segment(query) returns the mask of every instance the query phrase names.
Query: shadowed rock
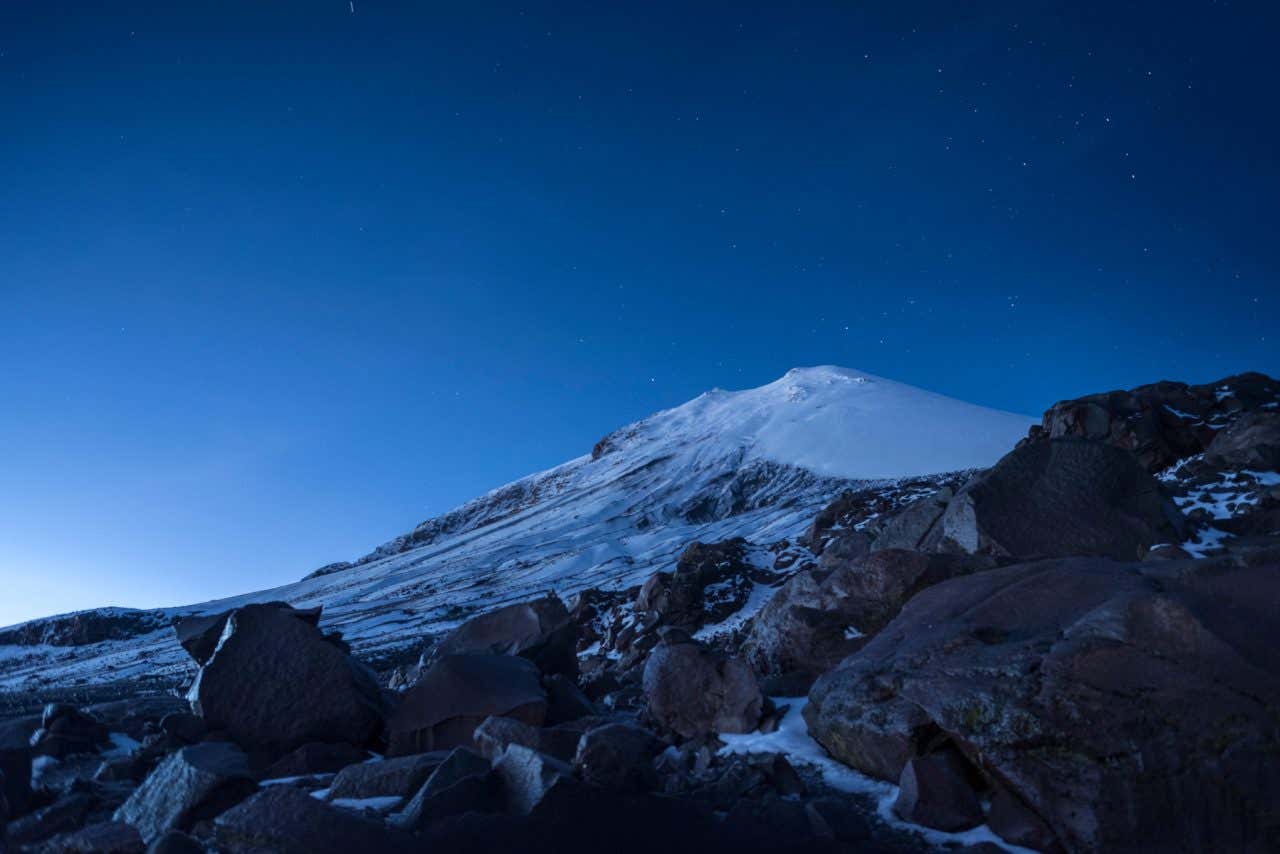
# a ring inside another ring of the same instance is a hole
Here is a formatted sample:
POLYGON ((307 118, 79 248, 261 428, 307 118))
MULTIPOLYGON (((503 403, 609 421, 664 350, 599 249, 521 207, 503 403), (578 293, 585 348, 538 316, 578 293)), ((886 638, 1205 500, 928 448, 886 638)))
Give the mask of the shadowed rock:
POLYGON ((393 823, 406 830, 423 830, 435 822, 468 812, 498 812, 504 807, 504 799, 500 782, 489 761, 469 748, 460 747, 453 750, 431 775, 398 816, 392 818, 393 823))
POLYGON ((1280 578, 1280 565, 1241 567, 1222 561, 1131 563, 1079 558, 1014 565, 944 582, 918 593, 877 637, 814 685, 805 714, 811 734, 838 759, 884 779, 896 780, 910 759, 946 738, 1044 823, 1068 850, 1262 850, 1280 837, 1280 769, 1271 752, 1280 737, 1280 578))
POLYGON ((388 724, 391 755, 402 755, 474 744, 474 729, 490 715, 509 717, 533 726, 540 726, 546 718, 547 702, 537 667, 527 659, 506 655, 464 654, 443 656, 426 672, 415 686, 403 695, 388 724))
POLYGON ((325 640, 307 612, 267 605, 250 605, 231 612, 216 651, 201 671, 189 694, 194 709, 212 730, 223 730, 247 749, 286 752, 309 742, 344 742, 358 745, 372 742, 382 728, 382 699, 376 682, 367 669, 325 640))
POLYGON ((441 752, 433 752, 386 759, 379 762, 366 762, 347 766, 338 773, 329 787, 329 799, 345 798, 358 799, 395 796, 405 798, 411 797, 444 760, 448 754, 441 752))
POLYGON ((210 818, 242 799, 255 789, 245 754, 234 745, 226 742, 211 742, 181 749, 164 760, 116 812, 114 819, 136 828, 146 843, 151 841, 170 829, 187 830, 199 820, 210 818))
POLYGON ((661 724, 685 738, 692 738, 710 733, 741 733, 753 731, 761 718, 763 697, 753 673, 743 661, 710 651, 678 630, 669 630, 647 660, 643 675, 643 687, 650 714, 661 724))
POLYGON ((470 619, 452 631, 438 646, 436 654, 441 656, 470 653, 500 654, 521 656, 535 663, 542 672, 548 674, 564 674, 572 678, 577 676, 577 660, 575 652, 578 630, 561 599, 551 595, 541 599, 502 607, 470 619))
POLYGON ((410 837, 373 820, 329 806, 298 790, 282 786, 265 789, 219 816, 214 822, 214 834, 219 850, 238 852, 269 851, 275 854, 350 854, 354 852, 374 852, 394 854, 421 850, 421 846, 410 837))

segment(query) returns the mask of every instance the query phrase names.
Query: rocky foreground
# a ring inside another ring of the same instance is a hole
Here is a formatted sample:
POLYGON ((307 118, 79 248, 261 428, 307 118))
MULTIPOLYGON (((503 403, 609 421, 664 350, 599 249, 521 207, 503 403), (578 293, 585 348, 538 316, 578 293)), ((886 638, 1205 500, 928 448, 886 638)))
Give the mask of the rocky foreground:
POLYGON ((1205 386, 1165 383, 1058 403, 1017 447, 986 472, 835 495, 801 540, 776 543, 767 567, 739 540, 691 544, 672 568, 627 591, 586 589, 567 602, 550 595, 475 615, 442 637, 422 637, 418 662, 374 672, 322 620, 322 610, 268 602, 177 620, 171 628, 198 674, 178 691, 151 691, 92 706, 51 702, 41 713, 0 720, 0 849, 44 852, 655 851, 881 851, 1030 849, 1040 851, 1280 851, 1280 382, 1250 373, 1205 386))

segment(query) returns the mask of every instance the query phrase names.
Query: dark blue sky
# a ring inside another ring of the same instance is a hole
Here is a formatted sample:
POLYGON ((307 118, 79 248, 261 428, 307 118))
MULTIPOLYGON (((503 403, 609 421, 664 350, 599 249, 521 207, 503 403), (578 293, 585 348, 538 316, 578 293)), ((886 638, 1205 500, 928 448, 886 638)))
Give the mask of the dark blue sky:
POLYGON ((478 492, 584 452, 607 430, 713 387, 758 386, 797 364, 839 363, 1003 409, 1036 413, 1058 398, 1165 378, 1205 381, 1248 368, 1280 373, 1275 318, 1280 315, 1275 6, 1267 3, 495 4, 311 0, 41 2, 0 4, 0 581, 0 622, 96 604, 167 605, 286 582, 330 560, 351 557, 478 492))

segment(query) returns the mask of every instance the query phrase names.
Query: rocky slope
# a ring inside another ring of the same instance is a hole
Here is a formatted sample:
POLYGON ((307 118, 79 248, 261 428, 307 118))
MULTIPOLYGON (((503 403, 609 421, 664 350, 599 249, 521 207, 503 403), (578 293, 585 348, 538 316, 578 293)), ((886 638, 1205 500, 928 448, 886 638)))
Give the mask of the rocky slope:
POLYGON ((565 597, 583 588, 625 589, 670 566, 689 543, 743 537, 753 544, 751 560, 770 570, 775 556, 761 547, 801 535, 818 511, 841 489, 874 484, 890 489, 903 477, 987 466, 1026 431, 1031 419, 978 407, 845 368, 796 369, 770 385, 739 392, 714 391, 621 429, 600 440, 592 454, 494 490, 383 545, 358 561, 328 565, 300 582, 223 601, 145 612, 108 609, 44 620, 0 631, 0 691, 38 692, 47 687, 85 685, 143 677, 188 677, 191 668, 166 626, 179 616, 215 612, 250 602, 284 600, 300 606, 324 605, 326 628, 337 630, 367 659, 390 659, 455 625, 474 611, 555 590, 565 597))
MULTIPOLYGON (((238 603, 180 618, 164 632, 194 676, 184 699, 161 693, 83 708, 62 703, 0 724, 0 838, 13 851, 465 851, 732 850, 740 852, 1092 851, 1272 851, 1280 849, 1280 655, 1280 386, 1256 373, 1198 388, 1168 383, 1061 403, 989 469, 871 483, 822 482, 843 489, 784 541, 740 537, 691 543, 642 578, 630 574, 563 599, 546 591, 500 606, 496 597, 428 642, 416 664, 396 668, 383 686, 317 608, 290 602, 238 603), (1166 411, 1188 398, 1202 405, 1199 425, 1166 411)), ((127 646, 138 615, 107 613, 20 627, 10 643, 60 644, 75 659, 85 638, 127 646)), ((303 585, 352 579, 468 530, 485 512, 478 506, 434 527, 416 546, 403 538, 363 564, 330 569, 303 585)), ((595 462, 620 455, 646 430, 634 427, 600 443, 595 462)), ((760 445, 761 423, 735 459, 755 467, 760 445)), ((713 524, 749 517, 764 506, 731 513, 713 524)), ((687 523, 688 502, 666 504, 687 523)))

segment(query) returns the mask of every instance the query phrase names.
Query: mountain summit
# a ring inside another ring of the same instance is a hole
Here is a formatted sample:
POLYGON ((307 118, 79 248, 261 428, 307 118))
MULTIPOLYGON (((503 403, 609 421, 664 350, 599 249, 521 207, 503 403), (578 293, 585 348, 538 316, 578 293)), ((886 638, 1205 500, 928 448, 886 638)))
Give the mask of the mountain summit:
POLYGON ((358 651, 373 656, 391 653, 452 627, 471 613, 554 590, 564 597, 584 588, 621 589, 641 583, 654 572, 671 567, 686 545, 742 537, 757 548, 800 536, 823 506, 844 489, 991 465, 1026 433, 1034 419, 980 407, 854 370, 825 366, 796 369, 760 388, 733 392, 716 390, 622 428, 603 438, 590 454, 491 491, 392 540, 356 561, 330 564, 295 584, 195 606, 92 617, 103 642, 84 645, 83 618, 76 623, 77 655, 66 658, 53 620, 30 623, 25 633, 45 642, 21 656, 0 656, 0 684, 15 688, 32 680, 101 679, 187 666, 166 624, 173 616, 217 611, 254 601, 285 600, 301 607, 324 605, 326 626, 339 629, 358 651))

